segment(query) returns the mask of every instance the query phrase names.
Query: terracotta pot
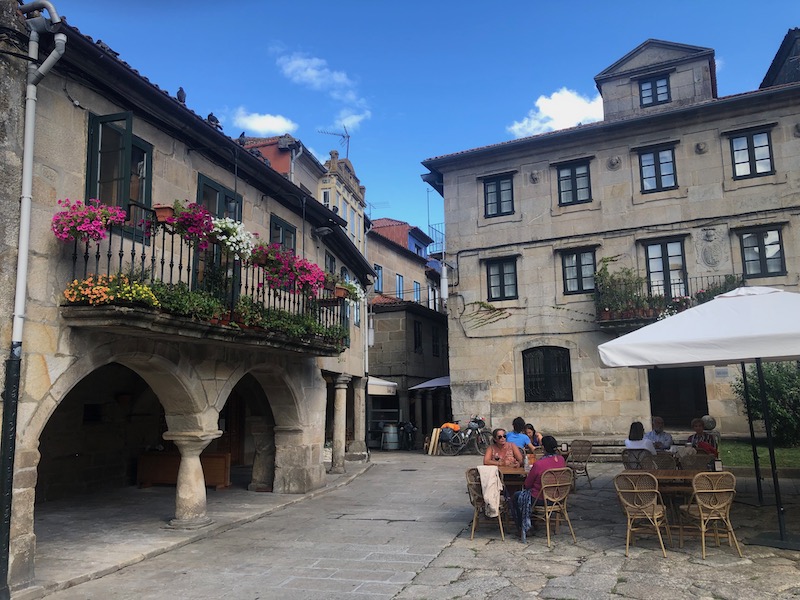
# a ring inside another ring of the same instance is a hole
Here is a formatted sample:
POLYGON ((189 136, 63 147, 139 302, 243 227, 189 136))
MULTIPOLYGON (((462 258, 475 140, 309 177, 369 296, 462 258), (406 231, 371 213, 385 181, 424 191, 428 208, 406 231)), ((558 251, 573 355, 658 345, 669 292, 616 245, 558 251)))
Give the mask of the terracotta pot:
POLYGON ((155 212, 156 220, 161 223, 166 222, 168 218, 174 217, 174 208, 171 206, 161 206, 154 206, 153 209, 155 212))
POLYGON ((334 296, 337 298, 346 298, 348 295, 348 291, 345 287, 336 286, 334 290, 334 296))

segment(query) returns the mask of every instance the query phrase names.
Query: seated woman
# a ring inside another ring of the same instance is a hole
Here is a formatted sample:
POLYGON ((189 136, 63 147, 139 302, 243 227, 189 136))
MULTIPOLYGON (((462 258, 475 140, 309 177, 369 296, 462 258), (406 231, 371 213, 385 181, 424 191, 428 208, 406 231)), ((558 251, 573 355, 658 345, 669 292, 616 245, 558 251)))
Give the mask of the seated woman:
POLYGON ((705 431, 703 420, 700 418, 696 418, 691 421, 691 425, 695 432, 687 440, 697 451, 718 456, 718 452, 716 438, 712 434, 705 431))
POLYGON ((489 446, 484 456, 483 465, 489 465, 519 467, 523 462, 523 458, 520 450, 517 446, 506 441, 506 430, 500 428, 493 430, 492 437, 493 441, 489 446))
POLYGON ((532 424, 529 423, 525 425, 525 431, 534 447, 541 447, 542 443, 542 434, 536 431, 532 424))
POLYGON ((524 541, 531 527, 530 515, 531 511, 531 505, 544 505, 544 500, 540 497, 542 474, 549 469, 562 468, 566 466, 565 460, 558 450, 559 445, 554 437, 549 435, 542 438, 542 445, 545 453, 543 457, 536 461, 531 468, 525 480, 522 490, 514 494, 514 508, 513 512, 517 526, 520 530, 521 536, 524 541))
POLYGON ((644 427, 642 423, 638 421, 631 423, 628 439, 625 440, 625 447, 629 449, 646 449, 653 455, 657 455, 657 452, 653 442, 649 439, 644 439, 644 427))

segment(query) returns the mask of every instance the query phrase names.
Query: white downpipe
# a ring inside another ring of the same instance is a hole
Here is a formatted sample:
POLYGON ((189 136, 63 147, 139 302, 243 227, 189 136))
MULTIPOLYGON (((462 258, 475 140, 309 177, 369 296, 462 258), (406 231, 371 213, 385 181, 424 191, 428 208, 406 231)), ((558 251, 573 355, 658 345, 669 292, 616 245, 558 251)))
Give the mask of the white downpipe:
MULTIPOLYGON (((36 107, 37 99, 37 85, 64 54, 67 39, 65 34, 59 32, 54 35, 55 47, 41 66, 37 67, 40 31, 47 31, 48 21, 41 17, 35 17, 27 21, 31 31, 28 51, 28 55, 31 60, 28 66, 23 148, 22 185, 20 201, 20 221, 18 243, 17 271, 12 330, 12 354, 21 350, 26 304, 32 194, 36 107)), ((60 23, 61 19, 50 2, 44 1, 37 1, 22 6, 18 9, 26 14, 35 10, 48 9, 52 23, 60 23)))

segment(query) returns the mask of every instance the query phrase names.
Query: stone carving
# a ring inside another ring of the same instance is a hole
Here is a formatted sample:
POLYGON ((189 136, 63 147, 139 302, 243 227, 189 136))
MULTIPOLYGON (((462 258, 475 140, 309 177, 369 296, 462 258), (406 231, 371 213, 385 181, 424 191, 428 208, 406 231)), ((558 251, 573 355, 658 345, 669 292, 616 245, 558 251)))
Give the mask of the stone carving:
POLYGON ((796 123, 798 124, 795 124, 793 133, 794 137, 800 137, 800 123, 796 123))
POLYGON ((695 144, 695 153, 698 154, 704 154, 708 151, 708 147, 706 143, 704 142, 699 142, 695 144))
POLYGON ((532 184, 536 184, 539 183, 540 179, 540 172, 538 171, 532 171, 530 174, 530 180, 532 184))
POLYGON ((712 227, 703 229, 697 244, 697 255, 700 262, 714 271, 720 270, 724 263, 727 263, 724 246, 718 231, 712 227))
POLYGON ((618 170, 621 166, 622 162, 620 156, 613 156, 608 159, 606 164, 608 170, 614 171, 618 170))

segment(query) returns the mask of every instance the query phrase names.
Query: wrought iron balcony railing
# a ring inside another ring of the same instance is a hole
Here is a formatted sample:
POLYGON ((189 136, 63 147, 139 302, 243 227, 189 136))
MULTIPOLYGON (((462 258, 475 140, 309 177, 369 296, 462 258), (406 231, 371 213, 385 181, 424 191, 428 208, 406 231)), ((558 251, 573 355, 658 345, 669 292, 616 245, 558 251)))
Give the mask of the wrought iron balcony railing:
MULTIPOLYGON (((297 345, 294 349, 322 355, 338 354, 349 345, 349 326, 344 299, 336 298, 332 289, 322 289, 316 295, 292 282, 276 288, 271 284, 265 267, 242 261, 222 244, 211 243, 205 251, 185 240, 168 224, 155 225, 155 212, 136 204, 131 210, 132 218, 123 226, 112 226, 102 241, 75 241, 72 247, 70 288, 85 290, 108 285, 110 276, 118 285, 120 276, 150 289, 157 300, 158 312, 164 315, 221 327, 227 326, 236 331, 246 331, 248 338, 273 338, 283 347, 297 345)), ((84 293, 65 298, 62 314, 76 322, 89 319, 92 312, 102 308, 123 306, 141 308, 147 305, 138 294, 121 294, 109 300, 107 291, 100 289, 90 301, 84 293), (73 309, 83 305, 91 305, 91 309, 73 309)))
POLYGON ((625 329, 634 329, 668 315, 674 314, 710 300, 719 294, 732 290, 744 284, 743 276, 732 274, 689 277, 665 286, 664 282, 653 282, 629 269, 625 269, 618 273, 606 273, 602 276, 596 277, 595 286, 596 319, 602 328, 625 329))

